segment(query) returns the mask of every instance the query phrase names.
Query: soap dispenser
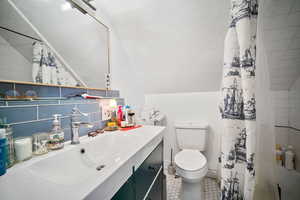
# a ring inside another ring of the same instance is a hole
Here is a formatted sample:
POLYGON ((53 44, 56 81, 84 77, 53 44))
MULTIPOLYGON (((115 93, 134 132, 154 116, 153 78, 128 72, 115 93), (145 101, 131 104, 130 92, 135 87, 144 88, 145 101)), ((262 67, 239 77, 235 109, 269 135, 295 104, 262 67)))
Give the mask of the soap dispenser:
POLYGON ((62 116, 58 114, 54 114, 53 117, 54 119, 52 125, 52 130, 50 134, 49 135, 48 148, 49 150, 53 150, 62 149, 64 146, 64 133, 61 127, 61 122, 60 117, 62 116))

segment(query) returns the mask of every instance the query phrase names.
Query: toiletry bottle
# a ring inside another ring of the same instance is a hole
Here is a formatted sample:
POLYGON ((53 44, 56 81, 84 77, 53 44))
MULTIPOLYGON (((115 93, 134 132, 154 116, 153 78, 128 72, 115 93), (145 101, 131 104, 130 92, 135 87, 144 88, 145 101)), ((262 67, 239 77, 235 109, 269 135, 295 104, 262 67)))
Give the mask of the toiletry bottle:
POLYGON ((282 152, 282 166, 285 167, 285 154, 287 150, 287 147, 283 145, 281 148, 282 152))
POLYGON ((281 146, 280 144, 276 144, 276 161, 279 166, 282 166, 283 164, 283 163, 282 156, 283 158, 281 146))
POLYGON ((5 129, 0 129, 0 176, 4 175, 6 172, 6 168, 8 167, 6 167, 7 151, 7 139, 5 137, 5 129))
POLYGON ((12 129, 10 125, 6 125, 5 132, 5 137, 7 140, 7 168, 12 167, 14 165, 15 159, 14 145, 13 134, 12 129))
POLYGON ((118 107, 117 116, 118 126, 121 126, 121 123, 123 119, 123 115, 122 106, 120 106, 118 107))
POLYGON ((128 105, 126 105, 125 108, 125 118, 126 126, 129 122, 128 114, 129 112, 130 106, 128 105))
POLYGON ((55 150, 60 149, 64 147, 64 133, 61 127, 60 116, 62 115, 56 114, 52 116, 54 117, 53 123, 53 127, 51 133, 49 134, 48 149, 53 150, 55 150))
POLYGON ((287 151, 285 153, 285 167, 289 170, 294 170, 295 168, 295 155, 293 151, 293 147, 290 145, 289 144, 287 151))

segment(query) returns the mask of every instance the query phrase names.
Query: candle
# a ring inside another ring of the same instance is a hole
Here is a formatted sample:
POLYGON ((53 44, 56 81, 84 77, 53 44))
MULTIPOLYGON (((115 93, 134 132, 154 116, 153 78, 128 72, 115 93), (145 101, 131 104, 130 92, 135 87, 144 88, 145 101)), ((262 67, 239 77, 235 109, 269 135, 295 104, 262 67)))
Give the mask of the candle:
POLYGON ((32 154, 32 138, 30 137, 27 137, 23 138, 18 138, 14 141, 15 153, 17 162, 18 161, 23 161, 28 159, 31 158, 32 154))

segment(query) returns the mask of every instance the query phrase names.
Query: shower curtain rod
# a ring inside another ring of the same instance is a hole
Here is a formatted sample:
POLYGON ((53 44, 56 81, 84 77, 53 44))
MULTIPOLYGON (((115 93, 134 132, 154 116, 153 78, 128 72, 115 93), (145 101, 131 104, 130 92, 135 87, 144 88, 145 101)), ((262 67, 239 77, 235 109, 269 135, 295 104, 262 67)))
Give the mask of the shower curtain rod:
POLYGON ((42 42, 42 40, 36 38, 28 35, 26 35, 22 33, 12 30, 11 29, 0 26, 0 30, 1 29, 11 32, 15 34, 20 35, 27 38, 37 41, 42 42))

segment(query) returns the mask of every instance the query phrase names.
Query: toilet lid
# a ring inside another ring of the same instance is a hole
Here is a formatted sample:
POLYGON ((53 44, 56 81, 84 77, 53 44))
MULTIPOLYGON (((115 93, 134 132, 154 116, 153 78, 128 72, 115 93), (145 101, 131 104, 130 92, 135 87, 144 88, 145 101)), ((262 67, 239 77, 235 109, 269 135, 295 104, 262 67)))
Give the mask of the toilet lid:
POLYGON ((199 170, 205 166, 207 162, 206 158, 200 151, 196 150, 183 150, 175 155, 175 164, 182 169, 192 171, 199 170))

